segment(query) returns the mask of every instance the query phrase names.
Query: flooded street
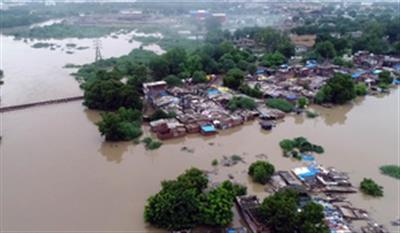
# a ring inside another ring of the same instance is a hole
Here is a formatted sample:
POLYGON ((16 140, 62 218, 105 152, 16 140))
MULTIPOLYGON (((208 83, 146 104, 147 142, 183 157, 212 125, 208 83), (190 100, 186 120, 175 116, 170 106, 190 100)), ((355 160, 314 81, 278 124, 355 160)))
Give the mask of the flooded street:
MULTIPOLYGON (((400 93, 398 89, 383 97, 368 96, 352 104, 331 109, 315 108, 322 115, 314 119, 290 116, 270 132, 262 131, 256 121, 237 128, 225 131, 214 137, 204 137, 193 135, 181 139, 166 141, 162 147, 155 151, 146 151, 143 145, 136 145, 131 142, 121 143, 105 143, 94 124, 99 118, 98 113, 87 110, 78 102, 39 107, 1 114, 1 134, 3 138, 0 145, 2 190, 2 221, 5 231, 29 231, 33 232, 58 231, 160 232, 146 226, 143 220, 143 211, 146 199, 160 189, 160 181, 174 178, 192 166, 212 171, 211 160, 235 154, 243 156, 245 162, 229 168, 218 166, 215 181, 228 179, 228 174, 233 175, 237 181, 248 184, 248 192, 266 195, 262 186, 251 183, 247 175, 247 167, 261 154, 266 154, 277 169, 283 170, 301 166, 302 162, 284 158, 278 144, 282 139, 303 136, 324 147, 325 153, 317 156, 317 161, 326 166, 331 166, 348 173, 355 187, 365 177, 372 178, 384 187, 384 198, 368 198, 359 193, 349 196, 354 206, 367 209, 375 220, 384 224, 393 232, 399 232, 389 222, 400 217, 399 180, 379 174, 379 166, 387 164, 399 164, 399 113, 400 93), (183 146, 193 151, 182 150, 183 146)), ((10 38, 1 36, 2 69, 5 73, 5 84, 2 88, 2 105, 9 105, 81 94, 76 81, 69 74, 72 70, 62 68, 66 63, 83 64, 93 60, 92 40, 79 40, 79 46, 86 45, 92 48, 71 54, 59 50, 35 49, 21 41, 14 41, 10 38)), ((119 40, 108 37, 103 39, 103 55, 107 57, 125 54, 133 48, 139 47, 138 43, 130 43, 121 36, 119 40)), ((76 43, 76 40, 63 40, 63 43, 76 43)))

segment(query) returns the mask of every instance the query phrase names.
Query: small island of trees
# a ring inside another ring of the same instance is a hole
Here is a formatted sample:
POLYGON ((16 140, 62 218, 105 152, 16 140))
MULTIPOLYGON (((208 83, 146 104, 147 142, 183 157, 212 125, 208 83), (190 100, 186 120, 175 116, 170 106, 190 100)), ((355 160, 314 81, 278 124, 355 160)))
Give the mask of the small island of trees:
POLYGON ((364 194, 369 195, 375 197, 379 197, 383 196, 383 187, 378 185, 374 180, 368 178, 364 178, 361 182, 360 185, 360 189, 364 194))

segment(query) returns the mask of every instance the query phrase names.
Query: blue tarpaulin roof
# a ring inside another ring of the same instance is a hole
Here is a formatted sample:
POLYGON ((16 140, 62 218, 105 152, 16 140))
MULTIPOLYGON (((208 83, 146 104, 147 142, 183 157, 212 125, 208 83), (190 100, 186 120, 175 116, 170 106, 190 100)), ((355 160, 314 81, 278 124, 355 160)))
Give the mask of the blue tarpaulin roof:
POLYGON ((264 69, 257 69, 256 72, 256 74, 263 74, 267 71, 264 69))
POLYGON ((362 75, 366 73, 366 71, 362 70, 360 71, 358 71, 352 74, 352 78, 358 78, 362 75))
POLYGON ((212 88, 213 89, 208 89, 207 91, 208 95, 216 95, 221 93, 218 89, 212 88))
POLYGON ((382 70, 376 69, 377 70, 373 70, 372 73, 376 75, 380 74, 381 72, 382 74, 382 70))
POLYGON ((314 156, 305 154, 301 154, 302 158, 302 160, 307 161, 315 161, 315 160, 314 156))
POLYGON ((216 130, 214 126, 215 125, 208 124, 206 125, 201 126, 201 130, 204 132, 208 133, 212 132, 216 132, 216 130))
POLYGON ((398 71, 400 71, 400 64, 397 64, 393 66, 394 69, 398 71))

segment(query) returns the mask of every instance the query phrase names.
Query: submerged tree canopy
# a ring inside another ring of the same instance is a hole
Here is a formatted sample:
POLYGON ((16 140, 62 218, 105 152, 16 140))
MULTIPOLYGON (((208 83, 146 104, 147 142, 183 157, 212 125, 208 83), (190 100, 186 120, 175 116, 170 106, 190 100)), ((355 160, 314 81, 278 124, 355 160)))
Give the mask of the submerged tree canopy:
POLYGON ((147 201, 144 212, 145 221, 157 227, 169 230, 177 230, 190 229, 199 225, 207 225, 220 227, 228 225, 233 219, 233 214, 232 209, 234 202, 234 197, 238 195, 242 195, 246 193, 246 189, 238 185, 233 184, 229 181, 225 181, 219 186, 208 191, 206 191, 208 180, 205 174, 197 168, 193 168, 186 171, 176 179, 162 182, 162 190, 155 195, 150 197, 147 201))
POLYGON ((300 194, 292 190, 289 189, 272 194, 274 195, 265 198, 259 210, 261 216, 265 223, 271 228, 273 232, 288 233, 298 232, 301 233, 308 233, 312 232, 319 233, 328 233, 329 229, 324 222, 324 215, 322 206, 311 201, 303 206, 300 205, 300 194))

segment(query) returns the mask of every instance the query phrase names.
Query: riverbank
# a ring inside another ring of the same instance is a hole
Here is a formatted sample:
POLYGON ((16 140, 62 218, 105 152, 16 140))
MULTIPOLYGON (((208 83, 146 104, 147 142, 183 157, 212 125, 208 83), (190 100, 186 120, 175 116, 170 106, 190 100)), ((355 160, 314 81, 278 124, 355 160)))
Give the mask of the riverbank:
MULTIPOLYGON (((121 143, 104 143, 93 123, 99 120, 98 114, 84 109, 80 103, 70 103, 12 112, 3 114, 3 139, 1 143, 2 165, 4 213, 5 230, 21 231, 25 230, 126 231, 153 232, 158 230, 147 228, 143 221, 143 208, 147 197, 159 191, 159 181, 166 179, 172 179, 192 166, 208 170, 212 169, 211 161, 235 154, 243 156, 245 162, 231 167, 217 167, 219 173, 215 177, 215 181, 228 179, 229 173, 237 181, 248 185, 250 194, 257 194, 261 199, 265 194, 262 186, 252 183, 247 174, 247 168, 250 163, 258 159, 257 155, 266 153, 269 161, 282 170, 288 170, 299 166, 302 162, 283 157, 279 144, 281 139, 304 136, 314 143, 324 146, 325 153, 317 157, 318 161, 325 166, 332 166, 348 173, 353 184, 358 184, 364 176, 372 178, 384 187, 385 196, 375 200, 358 193, 348 196, 355 207, 366 209, 376 221, 385 224, 392 233, 399 230, 390 225, 390 221, 398 218, 398 180, 391 178, 380 173, 379 166, 386 164, 398 164, 399 118, 399 103, 400 93, 398 88, 390 94, 380 97, 369 96, 358 99, 354 103, 329 109, 315 107, 321 116, 313 119, 290 115, 271 132, 262 131, 256 122, 248 123, 242 126, 224 131, 213 137, 188 136, 180 139, 166 141, 162 147, 155 151, 146 151, 143 145, 135 145, 131 142, 121 143), (35 214, 41 209, 41 215, 35 214), (182 150, 185 146, 188 150, 182 150)), ((145 135, 149 135, 146 128, 145 135)))

